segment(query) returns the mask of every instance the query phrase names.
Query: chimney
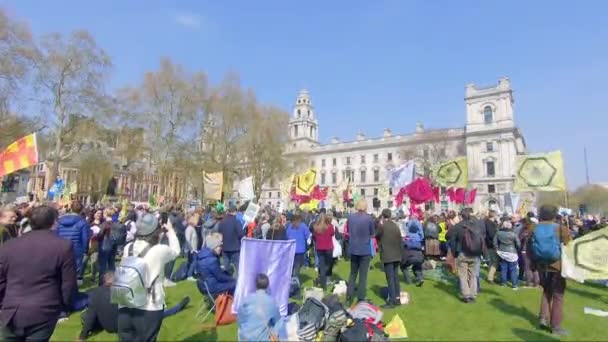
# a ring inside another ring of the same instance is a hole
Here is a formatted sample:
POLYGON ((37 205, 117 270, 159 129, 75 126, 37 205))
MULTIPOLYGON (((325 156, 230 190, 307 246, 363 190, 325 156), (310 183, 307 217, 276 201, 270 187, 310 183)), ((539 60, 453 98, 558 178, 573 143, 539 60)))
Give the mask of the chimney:
POLYGON ((421 122, 417 122, 419 123, 416 123, 416 127, 415 132, 418 133, 423 133, 424 131, 424 127, 422 123, 421 122))
POLYGON ((361 141, 365 140, 366 137, 364 133, 360 132, 358 134, 357 132, 356 139, 357 141, 361 141))
POLYGON ((385 128, 383 132, 383 136, 385 137, 389 137, 392 136, 392 133, 390 129, 389 128, 385 128))

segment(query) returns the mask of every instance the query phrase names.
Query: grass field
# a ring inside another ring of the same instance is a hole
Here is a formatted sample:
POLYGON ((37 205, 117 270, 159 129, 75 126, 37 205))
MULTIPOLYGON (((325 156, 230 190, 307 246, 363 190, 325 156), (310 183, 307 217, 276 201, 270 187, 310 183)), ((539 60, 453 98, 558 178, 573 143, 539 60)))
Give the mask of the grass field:
MULTIPOLYGON (((538 341, 554 341, 558 340, 549 333, 537 329, 537 318, 541 291, 537 289, 522 289, 515 291, 482 282, 482 290, 476 304, 463 305, 458 299, 456 286, 452 283, 427 279, 423 287, 419 288, 402 283, 402 291, 409 291, 411 300, 410 304, 396 309, 384 311, 384 321, 388 322, 395 314, 399 314, 405 323, 409 336, 409 340, 440 340, 485 341, 490 340, 511 341, 515 340, 538 341)), ((170 341, 180 340, 187 341, 236 341, 236 325, 213 328, 213 317, 209 317, 204 323, 198 322, 194 317, 201 299, 194 283, 185 281, 172 288, 167 288, 167 302, 170 307, 186 296, 190 296, 192 300, 187 309, 165 320, 161 330, 159 340, 170 341)), ((608 341, 608 318, 597 317, 583 314, 583 307, 588 306, 599 309, 608 310, 608 288, 593 284, 583 285, 569 282, 565 300, 565 319, 563 327, 571 333, 561 340, 568 341, 608 341)), ((58 326, 52 338, 56 341, 76 340, 80 330, 79 314, 75 314, 58 326)), ((385 278, 378 266, 377 256, 368 279, 368 298, 378 305, 382 304, 379 294, 381 288, 385 286, 385 278)), ((347 278, 349 267, 347 262, 341 261, 335 269, 336 275, 343 279, 347 278)), ((90 338, 91 341, 117 341, 116 335, 101 333, 90 338)), ((304 286, 312 286, 312 281, 316 274, 313 269, 304 269, 304 286)))

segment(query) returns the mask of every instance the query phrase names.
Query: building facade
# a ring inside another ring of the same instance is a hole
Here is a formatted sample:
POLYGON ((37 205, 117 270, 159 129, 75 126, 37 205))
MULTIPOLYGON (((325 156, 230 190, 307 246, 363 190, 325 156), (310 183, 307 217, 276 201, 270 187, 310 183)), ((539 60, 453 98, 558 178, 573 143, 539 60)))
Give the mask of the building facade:
MULTIPOLYGON (((366 199, 371 209, 374 198, 378 197, 381 185, 387 184, 390 170, 414 158, 420 175, 428 174, 430 165, 461 156, 467 156, 469 189, 477 188, 476 208, 504 208, 504 195, 512 190, 517 155, 526 153, 525 141, 515 123, 513 109, 514 100, 509 78, 501 78, 496 85, 489 87, 478 87, 473 84, 467 85, 465 91, 466 122, 462 127, 428 130, 419 122, 413 132, 408 134, 394 134, 387 128, 380 137, 370 138, 359 132, 353 140, 343 142, 334 137, 327 145, 319 142, 319 125, 310 95, 305 89, 299 93, 289 123, 289 142, 284 155, 299 170, 314 168, 318 171, 318 185, 334 188, 348 178, 354 184, 361 197, 366 199)), ((261 193, 260 203, 278 207, 282 201, 279 188, 266 185, 261 193)), ((382 208, 394 206, 393 201, 380 202, 382 208)), ((390 189, 393 193, 399 189, 390 189)), ((442 202, 443 207, 449 204, 442 202)))

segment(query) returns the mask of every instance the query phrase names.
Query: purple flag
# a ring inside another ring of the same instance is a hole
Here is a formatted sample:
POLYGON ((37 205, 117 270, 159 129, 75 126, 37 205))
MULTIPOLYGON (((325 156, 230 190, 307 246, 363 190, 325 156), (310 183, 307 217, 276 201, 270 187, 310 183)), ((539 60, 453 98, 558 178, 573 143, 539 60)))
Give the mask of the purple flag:
POLYGON ((237 314, 239 306, 246 296, 256 291, 255 284, 255 279, 258 273, 263 273, 268 276, 270 283, 268 292, 275 300, 279 307, 280 312, 282 316, 286 316, 288 312, 289 293, 296 246, 295 245, 295 240, 284 241, 272 240, 265 240, 245 238, 241 242, 241 246, 238 275, 232 310, 234 314, 237 314))

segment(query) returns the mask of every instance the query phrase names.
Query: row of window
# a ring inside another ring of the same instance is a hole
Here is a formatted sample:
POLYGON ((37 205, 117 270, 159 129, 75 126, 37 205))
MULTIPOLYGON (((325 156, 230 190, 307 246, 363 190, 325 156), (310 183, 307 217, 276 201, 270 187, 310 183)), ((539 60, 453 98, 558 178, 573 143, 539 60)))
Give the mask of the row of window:
MULTIPOLYGON (((342 171, 342 178, 347 179, 351 181, 355 181, 355 170, 342 171)), ((359 176, 359 183, 367 183, 367 171, 361 170, 359 176)), ((380 170, 373 170, 373 182, 380 182, 380 170)), ((337 173, 332 171, 331 176, 331 184, 337 184, 337 173)), ((324 185, 327 183, 326 174, 321 172, 321 184, 324 185)))
MULTIPOLYGON (((378 164, 379 160, 379 155, 374 153, 373 158, 373 162, 378 164)), ((361 154, 360 159, 360 164, 365 164, 366 162, 366 156, 361 154)), ((353 158, 351 157, 346 157, 346 165, 351 165, 353 158)), ((387 153, 387 161, 392 161, 393 159, 393 154, 391 153, 387 153)), ((337 166, 337 158, 332 158, 332 165, 333 167, 337 166)), ((322 158, 321 163, 321 167, 326 167, 326 160, 322 158)), ((315 162, 313 159, 311 162, 311 166, 315 167, 315 162)))
MULTIPOLYGON (((366 196, 366 189, 364 188, 360 188, 359 191, 361 196, 366 196)), ((378 196, 379 194, 379 188, 373 188, 373 196, 378 196)), ((274 192, 268 192, 268 199, 272 199, 273 197, 273 193, 274 192)), ((281 194, 280 192, 276 192, 276 197, 273 198, 275 198, 279 199, 281 198, 281 194)), ((391 195, 394 193, 393 192, 392 188, 389 188, 389 195, 391 195)))

